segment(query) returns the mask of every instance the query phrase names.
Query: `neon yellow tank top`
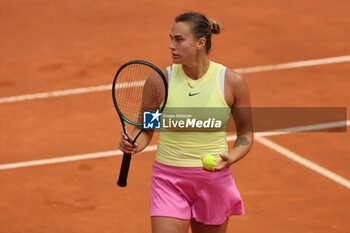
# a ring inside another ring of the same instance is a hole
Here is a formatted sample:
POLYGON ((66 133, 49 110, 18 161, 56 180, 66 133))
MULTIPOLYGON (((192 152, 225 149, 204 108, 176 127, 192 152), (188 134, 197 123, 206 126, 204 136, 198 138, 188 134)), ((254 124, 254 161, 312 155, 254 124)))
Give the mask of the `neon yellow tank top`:
POLYGON ((211 61, 208 69, 204 76, 196 80, 190 79, 185 73, 181 64, 172 64, 167 104, 162 113, 162 117, 163 125, 159 132, 158 146, 155 158, 157 162, 173 166, 186 167, 202 167, 201 158, 210 153, 219 159, 219 153, 228 153, 228 148, 226 138, 226 125, 230 115, 231 109, 227 104, 220 88, 219 78, 223 66, 211 61), (220 124, 215 124, 221 122, 220 129, 216 129, 220 124), (179 123, 182 119, 184 124, 179 123), (177 127, 173 127, 176 122, 177 127), (191 119, 186 121, 189 117, 191 119), (210 129, 206 128, 207 125, 210 129))

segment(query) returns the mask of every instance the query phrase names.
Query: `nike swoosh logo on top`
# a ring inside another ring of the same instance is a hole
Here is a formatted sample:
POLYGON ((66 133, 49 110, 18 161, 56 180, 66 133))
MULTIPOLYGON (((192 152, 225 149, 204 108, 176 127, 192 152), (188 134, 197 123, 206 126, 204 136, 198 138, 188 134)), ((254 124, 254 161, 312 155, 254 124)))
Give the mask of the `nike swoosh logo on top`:
POLYGON ((193 96, 201 93, 199 92, 195 93, 191 93, 190 91, 189 96, 193 96))

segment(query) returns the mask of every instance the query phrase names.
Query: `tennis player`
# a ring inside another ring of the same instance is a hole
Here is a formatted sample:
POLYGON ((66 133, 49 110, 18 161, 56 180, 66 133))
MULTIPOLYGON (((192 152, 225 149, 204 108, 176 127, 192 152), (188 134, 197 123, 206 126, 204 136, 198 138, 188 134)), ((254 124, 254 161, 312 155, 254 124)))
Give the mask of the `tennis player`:
MULTIPOLYGON (((171 43, 170 47, 173 65, 163 70, 167 78, 169 86, 168 100, 164 111, 171 108, 201 108, 208 109, 206 117, 210 118, 212 113, 210 109, 226 109, 228 115, 223 117, 227 120, 231 113, 234 119, 237 132, 237 138, 232 149, 228 148, 225 130, 212 131, 180 132, 170 129, 159 130, 158 148, 156 153, 151 182, 151 220, 153 233, 187 233, 190 226, 193 233, 221 233, 226 232, 229 216, 234 215, 244 215, 244 209, 242 200, 231 173, 230 166, 244 157, 250 150, 253 142, 252 121, 250 111, 246 111, 250 106, 250 96, 248 87, 242 75, 220 64, 211 61, 208 56, 210 51, 212 34, 219 34, 221 30, 220 26, 215 20, 208 20, 203 14, 190 12, 177 16, 170 32, 171 43), (202 168, 202 157, 208 154, 215 155, 219 161, 212 171, 207 171, 202 168)), ((134 153, 142 151, 150 142, 153 132, 148 130, 142 133, 135 144, 131 146, 123 132, 119 145, 120 149, 126 153, 134 153)), ((129 139, 130 142, 139 129, 135 128, 129 139)))

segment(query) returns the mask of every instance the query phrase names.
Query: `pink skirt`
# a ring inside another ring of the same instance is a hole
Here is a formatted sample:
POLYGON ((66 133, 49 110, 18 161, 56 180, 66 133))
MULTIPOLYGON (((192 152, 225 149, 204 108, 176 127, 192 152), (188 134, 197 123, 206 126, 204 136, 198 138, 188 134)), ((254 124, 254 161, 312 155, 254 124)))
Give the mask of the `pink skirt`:
POLYGON ((242 200, 239 192, 232 177, 230 168, 226 168, 218 172, 209 172, 200 167, 176 167, 162 164, 156 161, 153 166, 153 172, 151 182, 151 195, 150 216, 159 216, 170 217, 188 220, 193 219, 204 224, 211 225, 220 225, 224 223, 230 215, 244 215, 244 209, 242 200))

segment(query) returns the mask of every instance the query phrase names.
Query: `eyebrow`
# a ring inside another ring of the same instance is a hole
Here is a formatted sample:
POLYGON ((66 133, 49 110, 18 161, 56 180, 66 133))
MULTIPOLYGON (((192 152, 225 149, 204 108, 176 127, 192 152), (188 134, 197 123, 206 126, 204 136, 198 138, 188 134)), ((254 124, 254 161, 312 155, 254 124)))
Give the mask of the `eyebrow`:
POLYGON ((170 37, 175 37, 173 38, 179 37, 183 37, 183 35, 177 35, 171 36, 173 35, 169 34, 170 37))

